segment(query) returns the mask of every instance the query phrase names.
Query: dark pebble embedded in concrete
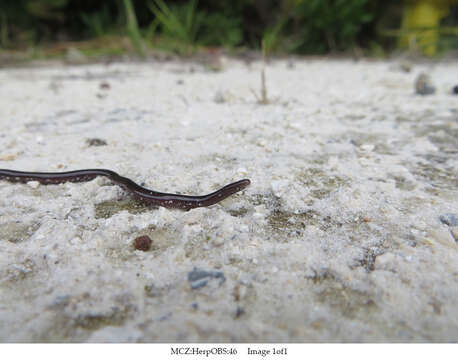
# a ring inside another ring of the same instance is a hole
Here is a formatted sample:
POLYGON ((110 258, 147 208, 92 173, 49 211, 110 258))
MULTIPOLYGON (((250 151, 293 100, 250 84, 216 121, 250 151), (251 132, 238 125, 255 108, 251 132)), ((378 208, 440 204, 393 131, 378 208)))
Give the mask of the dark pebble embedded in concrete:
POLYGON ((144 235, 144 236, 137 237, 134 241, 134 246, 136 250, 147 251, 151 249, 152 241, 149 237, 149 236, 144 235))
POLYGON ((456 214, 444 214, 439 216, 439 219, 442 223, 452 227, 458 226, 458 215, 456 214))
POLYGON ((109 90, 111 87, 109 83, 104 81, 105 82, 101 82, 99 85, 99 88, 102 90, 109 90))
POLYGON ((245 314, 245 311, 243 307, 237 306, 236 312, 235 313, 235 317, 236 319, 239 318, 245 314))
POLYGON ((103 146, 107 145, 107 142, 105 140, 98 138, 88 138, 90 139, 86 139, 86 144, 89 146, 103 146))
POLYGON ((163 289, 155 286, 154 284, 148 284, 150 285, 145 285, 144 288, 145 292, 148 297, 158 297, 162 295, 163 291, 163 289))
POLYGON ((415 90, 416 94, 423 95, 429 95, 434 94, 436 89, 435 88, 432 83, 431 79, 429 75, 424 73, 420 73, 417 78, 415 82, 415 90))
POLYGON ((188 274, 188 280, 192 289, 197 289, 206 286, 211 279, 219 279, 219 285, 221 286, 226 280, 223 272, 217 271, 208 271, 195 268, 190 272, 188 274))

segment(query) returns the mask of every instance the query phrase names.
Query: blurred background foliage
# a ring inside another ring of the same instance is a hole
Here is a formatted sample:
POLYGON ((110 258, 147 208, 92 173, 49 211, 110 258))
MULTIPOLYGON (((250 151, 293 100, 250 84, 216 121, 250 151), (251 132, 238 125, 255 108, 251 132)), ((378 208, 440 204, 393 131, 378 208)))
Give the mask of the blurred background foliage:
POLYGON ((142 55, 149 49, 157 48, 185 55, 202 48, 259 49, 262 42, 265 51, 272 53, 323 54, 342 52, 361 52, 371 55, 381 55, 398 47, 402 47, 422 51, 422 46, 427 47, 429 56, 458 47, 457 33, 458 0, 276 0, 115 0, 107 1, 85 0, 0 0, 0 48, 12 50, 25 49, 70 44, 94 42, 93 50, 100 51, 110 48, 116 48, 120 51, 132 50, 142 55), (417 10, 426 4, 438 8, 436 13, 430 10, 423 11, 421 16, 428 18, 426 22, 415 22, 417 10), (422 32, 429 31, 429 43, 420 41, 422 32))

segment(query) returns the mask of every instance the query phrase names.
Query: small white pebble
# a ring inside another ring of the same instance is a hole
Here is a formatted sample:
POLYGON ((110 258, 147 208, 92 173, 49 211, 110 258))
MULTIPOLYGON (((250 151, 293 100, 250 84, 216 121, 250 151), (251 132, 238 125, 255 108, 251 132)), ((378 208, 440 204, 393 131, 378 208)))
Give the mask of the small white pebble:
POLYGON ((310 225, 306 227, 306 230, 310 233, 315 233, 319 231, 319 228, 313 225, 310 225))
POLYGON ((289 186, 289 182, 285 180, 275 180, 271 182, 271 187, 273 192, 275 196, 280 197, 281 197, 286 190, 289 186))
POLYGON ((413 226, 416 230, 417 229, 421 231, 425 231, 426 230, 428 226, 427 225, 424 221, 418 220, 413 225, 413 226))
POLYGON ((337 157, 333 156, 331 156, 328 160, 328 165, 333 168, 337 167, 341 162, 337 157))
POLYGON ((246 225, 240 225, 239 229, 240 231, 240 232, 244 233, 248 233, 249 229, 250 228, 246 225))
POLYGON ((303 124, 298 122, 291 122, 290 125, 291 128, 298 130, 302 130, 303 128, 303 124))
POLYGON ((82 239, 79 237, 75 237, 71 239, 70 238, 69 243, 72 245, 77 245, 81 244, 82 239))
POLYGON ((261 205, 255 206, 254 208, 256 213, 260 213, 265 215, 268 212, 265 205, 263 204, 261 205))
POLYGON ((41 184, 37 181, 29 181, 28 180, 27 185, 30 187, 34 189, 37 189, 40 185, 41 184))
POLYGON ((360 147, 361 150, 368 152, 372 152, 374 150, 375 146, 372 144, 362 144, 360 147))
POLYGON ((224 244, 224 238, 221 236, 217 236, 213 239, 212 240, 212 244, 215 246, 220 246, 224 244))
POLYGON ((246 175, 247 173, 247 169, 245 168, 238 168, 237 171, 238 174, 241 175, 246 175))
POLYGON ((370 166, 372 165, 372 161, 369 160, 365 158, 359 158, 358 161, 362 166, 370 166))
POLYGON ((420 236, 421 234, 421 232, 419 230, 415 229, 410 229, 410 233, 414 236, 420 236))
POLYGON ((260 139, 257 143, 258 146, 261 147, 265 147, 267 143, 265 139, 260 139))
POLYGON ((379 270, 379 269, 390 268, 394 263, 396 257, 395 256, 393 253, 386 253, 382 255, 376 257, 375 264, 375 268, 379 270))

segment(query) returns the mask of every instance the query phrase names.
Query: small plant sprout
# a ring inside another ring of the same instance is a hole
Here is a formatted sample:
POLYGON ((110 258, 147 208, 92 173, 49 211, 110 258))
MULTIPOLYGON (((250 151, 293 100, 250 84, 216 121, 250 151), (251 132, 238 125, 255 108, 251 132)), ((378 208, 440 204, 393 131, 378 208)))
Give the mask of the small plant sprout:
POLYGON ((261 74, 261 86, 260 95, 258 95, 252 88, 251 90, 254 95, 256 98, 258 103, 261 104, 265 105, 270 103, 271 102, 268 97, 267 92, 266 77, 265 73, 266 55, 266 49, 264 39, 262 42, 262 53, 261 74))
POLYGON ((202 25, 205 14, 197 11, 198 0, 192 0, 186 4, 181 6, 173 6, 169 7, 164 0, 154 0, 148 4, 150 9, 155 16, 155 23, 161 28, 162 32, 166 39, 167 47, 175 50, 176 52, 188 55, 194 53, 197 43, 197 33, 202 25))
POLYGON ((134 45, 139 56, 144 56, 144 53, 142 37, 140 33, 134 8, 131 0, 124 0, 124 5, 126 14, 127 24, 127 28, 128 34, 133 44, 134 45))

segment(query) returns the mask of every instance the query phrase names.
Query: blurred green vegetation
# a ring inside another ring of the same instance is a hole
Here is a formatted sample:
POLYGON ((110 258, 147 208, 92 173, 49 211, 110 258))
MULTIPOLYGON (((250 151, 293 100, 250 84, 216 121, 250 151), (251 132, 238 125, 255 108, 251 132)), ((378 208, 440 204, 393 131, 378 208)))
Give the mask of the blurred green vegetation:
MULTIPOLYGON (((132 50, 142 56, 149 48, 157 48, 185 55, 193 53, 200 48, 222 47, 230 49, 241 48, 259 48, 262 42, 267 53, 323 54, 340 52, 363 51, 369 54, 382 54, 395 48, 402 17, 402 2, 393 0, 213 0, 118 0, 106 1, 84 0, 0 0, 0 49, 22 50, 59 44, 94 41, 97 45, 88 47, 92 50, 96 48, 103 50, 106 45, 112 51, 132 50), (123 41, 118 39, 127 39, 128 45, 123 41)), ((448 31, 440 31, 438 48, 444 51, 458 48, 456 32, 458 10, 456 6, 451 8, 441 26, 448 31)))

